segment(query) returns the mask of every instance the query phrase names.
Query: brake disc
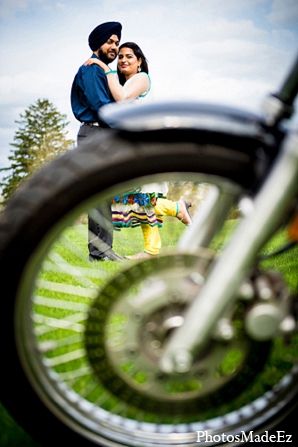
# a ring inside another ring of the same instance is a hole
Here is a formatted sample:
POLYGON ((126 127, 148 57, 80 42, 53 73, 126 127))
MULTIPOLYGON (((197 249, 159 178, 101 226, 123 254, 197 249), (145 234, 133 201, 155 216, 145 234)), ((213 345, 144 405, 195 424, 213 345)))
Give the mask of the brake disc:
MULTIPOLYGON (((271 343, 255 342, 246 335, 243 324, 245 304, 238 302, 229 313, 233 334, 228 340, 216 337, 216 331, 204 348, 196 357, 191 369, 187 373, 165 374, 160 370, 159 363, 166 342, 172 331, 183 324, 184 310, 198 294, 208 272, 212 259, 212 254, 207 251, 200 251, 200 255, 180 254, 167 255, 139 262, 118 274, 103 288, 90 309, 86 327, 85 340, 87 355, 94 371, 100 380, 114 395, 136 407, 160 414, 192 412, 202 406, 214 406, 232 398, 248 385, 266 361, 271 343)), ((197 315, 193 318, 204 318, 204 315, 197 315)))

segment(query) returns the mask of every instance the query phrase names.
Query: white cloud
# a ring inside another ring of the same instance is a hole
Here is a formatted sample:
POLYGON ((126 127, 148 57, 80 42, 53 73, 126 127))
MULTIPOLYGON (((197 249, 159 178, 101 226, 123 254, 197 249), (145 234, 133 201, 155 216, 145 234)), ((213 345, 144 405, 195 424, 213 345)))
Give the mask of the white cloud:
POLYGON ((14 76, 5 76, 0 78, 0 87, 3 93, 1 102, 4 106, 8 105, 15 104, 17 97, 19 103, 23 104, 24 106, 28 104, 32 97, 38 98, 43 95, 44 92, 49 91, 49 87, 55 87, 55 84, 53 84, 53 79, 51 74, 45 75, 40 80, 40 74, 37 72, 23 72, 18 75, 14 76))
POLYGON ((13 0, 9 1, 5 0, 1 0, 0 5, 0 17, 7 17, 14 14, 17 10, 18 11, 26 9, 30 0, 13 0))
POLYGON ((197 19, 201 16, 205 17, 210 16, 215 17, 221 15, 232 13, 237 13, 241 12, 242 17, 244 17, 248 11, 254 10, 259 8, 262 4, 268 3, 268 0, 225 0, 224 2, 221 0, 211 0, 198 2, 197 0, 188 0, 184 2, 179 0, 175 0, 170 3, 175 8, 180 7, 181 12, 186 11, 190 12, 191 10, 197 19))
POLYGON ((298 0, 274 0, 272 4, 272 9, 271 13, 267 17, 269 22, 274 25, 277 26, 297 25, 298 19, 298 0))
POLYGON ((201 40, 218 40, 225 39, 238 38, 242 40, 258 41, 267 39, 269 34, 268 31, 259 28, 255 26, 251 20, 244 19, 235 21, 237 20, 232 21, 225 18, 220 18, 210 21, 206 21, 204 20, 197 31, 199 35, 201 40))
POLYGON ((17 12, 26 10, 27 9, 29 5, 31 5, 35 3, 41 3, 45 0, 1 0, 0 3, 0 17, 5 18, 12 16, 17 12))

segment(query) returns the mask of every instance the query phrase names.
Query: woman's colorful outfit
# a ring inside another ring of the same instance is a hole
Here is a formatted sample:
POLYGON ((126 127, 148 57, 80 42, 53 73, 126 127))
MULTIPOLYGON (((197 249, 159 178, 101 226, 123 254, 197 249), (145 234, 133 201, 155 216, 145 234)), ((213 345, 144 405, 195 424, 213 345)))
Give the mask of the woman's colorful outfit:
MULTIPOLYGON (((144 252, 154 255, 159 253, 161 246, 161 240, 158 229, 163 223, 163 216, 169 216, 176 217, 179 211, 179 206, 178 202, 173 202, 167 199, 168 185, 166 181, 162 183, 152 183, 115 196, 111 199, 112 217, 114 229, 121 230, 121 228, 141 226, 145 243, 144 252)), ((135 101, 141 100, 147 96, 151 88, 151 81, 149 76, 145 73, 139 73, 134 76, 147 75, 149 79, 149 87, 148 91, 141 95, 135 101)), ((133 77, 124 84, 124 88, 132 81, 133 77)))

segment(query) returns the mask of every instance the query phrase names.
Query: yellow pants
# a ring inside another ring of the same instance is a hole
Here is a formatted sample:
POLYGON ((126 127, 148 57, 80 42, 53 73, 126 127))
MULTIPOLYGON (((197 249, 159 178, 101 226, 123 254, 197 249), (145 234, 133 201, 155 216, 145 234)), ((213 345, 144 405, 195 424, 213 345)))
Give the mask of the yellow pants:
POLYGON ((158 227, 157 225, 153 227, 147 224, 142 224, 141 227, 143 234, 145 246, 144 247, 144 252, 148 253, 152 255, 157 255, 159 252, 161 248, 161 240, 158 227))
POLYGON ((161 198, 157 198, 157 203, 154 209, 155 209, 155 213, 156 215, 176 217, 179 211, 179 206, 178 202, 174 202, 170 200, 161 198))
MULTIPOLYGON (((145 252, 153 255, 157 255, 161 248, 161 240, 158 227, 157 225, 153 227, 147 224, 141 225, 145 244, 144 250, 145 252)), ((158 198, 157 203, 155 207, 155 211, 156 215, 165 216, 169 216, 176 217, 179 211, 179 206, 178 202, 174 202, 167 199, 158 198)))

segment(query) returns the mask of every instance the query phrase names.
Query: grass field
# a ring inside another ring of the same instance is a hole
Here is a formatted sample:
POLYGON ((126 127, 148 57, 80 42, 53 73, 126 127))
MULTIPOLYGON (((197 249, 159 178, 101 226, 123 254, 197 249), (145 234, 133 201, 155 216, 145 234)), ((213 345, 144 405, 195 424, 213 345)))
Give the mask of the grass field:
MULTIPOLYGON (((46 264, 36 291, 38 298, 36 302, 37 325, 40 330, 39 335, 40 343, 46 343, 49 339, 48 332, 43 330, 45 319, 56 318, 62 319, 71 314, 67 308, 45 308, 44 303, 46 299, 56 300, 62 293, 47 288, 47 283, 63 283, 69 286, 80 286, 80 283, 73 283, 73 277, 66 272, 59 270, 55 267, 60 259, 71 260, 73 266, 83 270, 87 267, 88 261, 86 242, 86 225, 80 224, 75 227, 69 228, 63 240, 55 245, 55 249, 46 264), (72 252, 70 246, 76 246, 77 254, 72 252)), ((286 347, 280 338, 275 341, 268 364, 255 382, 233 402, 233 408, 240 406, 255 397, 261 395, 269 389, 278 381, 297 359, 298 345, 298 340, 296 335, 293 344, 286 347)), ((0 404, 0 447, 39 447, 35 442, 17 425, 4 408, 0 404)), ((297 264, 298 260, 298 248, 293 248, 289 252, 263 263, 264 268, 272 267, 281 271, 290 288, 294 290, 298 288, 297 264)), ((123 255, 142 251, 143 246, 141 229, 125 229, 114 233, 114 250, 123 255)), ((105 263, 92 263, 92 275, 88 280, 91 288, 101 286, 108 276, 113 276, 122 266, 118 263, 105 262, 105 263)), ((167 221, 161 231, 161 235, 164 247, 174 246, 184 227, 176 221, 167 221)), ((217 238, 212 247, 216 252, 220 251, 223 241, 229 233, 235 222, 229 220, 224 230, 217 238)), ((286 241, 284 233, 280 232, 265 248, 263 252, 270 252, 281 246, 286 241)), ((59 373, 67 375, 67 368, 73 368, 76 361, 83 363, 79 366, 84 366, 85 360, 76 359, 68 366, 57 364, 54 369, 59 373)), ((87 386, 82 378, 73 384, 73 389, 79 392, 87 386)), ((59 346, 54 354, 50 351, 49 358, 66 354, 67 348, 59 346)), ((78 299, 78 305, 87 306, 91 303, 91 295, 78 299)), ((73 349, 79 350, 81 346, 80 342, 73 341, 73 349)), ((56 331, 57 340, 65 329, 56 331)), ((98 394, 93 398, 90 393, 90 400, 95 402, 98 398, 98 394)), ((223 405, 220 411, 230 410, 227 406, 223 405)), ((216 415, 207 412, 204 417, 216 415)), ((88 288, 87 282, 84 287, 88 288)))

